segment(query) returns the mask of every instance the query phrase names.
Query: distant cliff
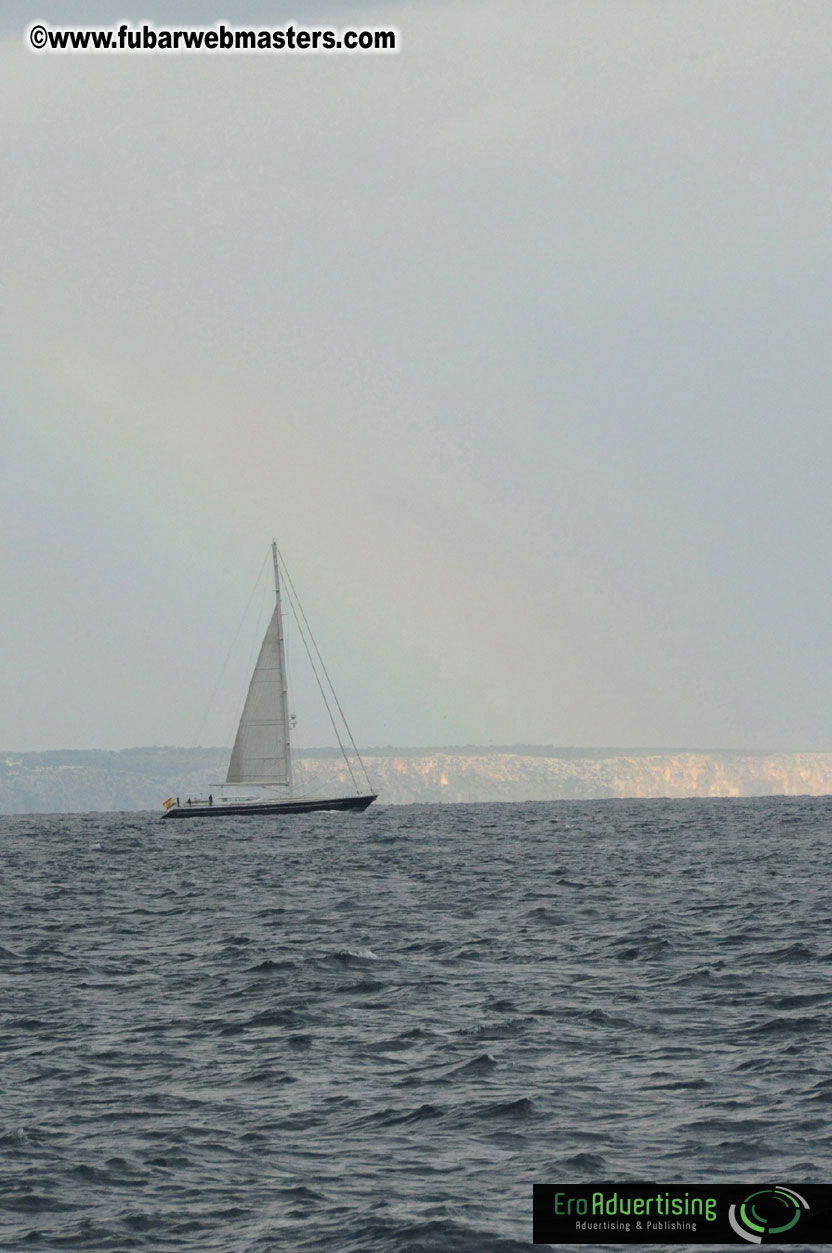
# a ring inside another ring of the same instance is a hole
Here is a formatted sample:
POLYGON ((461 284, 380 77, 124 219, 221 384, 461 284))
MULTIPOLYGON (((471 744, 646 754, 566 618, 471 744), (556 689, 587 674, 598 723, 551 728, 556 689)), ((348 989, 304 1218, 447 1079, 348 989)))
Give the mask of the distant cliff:
MULTIPOLYGON (((518 801, 626 797, 682 797, 832 794, 832 753, 561 749, 520 746, 507 748, 375 749, 365 752, 366 766, 382 803, 518 801)), ((0 813, 112 811, 158 809, 166 797, 204 794, 225 775, 230 750, 163 748, 134 748, 115 752, 93 750, 32 753, 0 752, 0 813)), ((327 749, 300 753, 295 762, 296 789, 311 794, 352 790, 343 759, 327 749)))

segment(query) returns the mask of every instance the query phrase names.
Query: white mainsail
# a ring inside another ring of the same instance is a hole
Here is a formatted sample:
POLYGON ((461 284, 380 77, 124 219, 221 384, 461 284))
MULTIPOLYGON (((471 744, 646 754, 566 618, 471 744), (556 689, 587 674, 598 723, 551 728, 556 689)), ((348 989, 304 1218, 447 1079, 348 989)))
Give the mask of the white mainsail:
POLYGON ((276 604, 263 641, 251 681, 231 756, 226 782, 232 784, 286 785, 291 790, 292 779, 287 684, 276 546, 273 546, 276 604))

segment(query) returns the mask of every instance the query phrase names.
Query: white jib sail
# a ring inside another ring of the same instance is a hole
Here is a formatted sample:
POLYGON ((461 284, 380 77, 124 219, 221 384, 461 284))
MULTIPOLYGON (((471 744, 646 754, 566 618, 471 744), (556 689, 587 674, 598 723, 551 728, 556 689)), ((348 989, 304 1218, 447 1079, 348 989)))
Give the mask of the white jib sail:
POLYGON ((291 766, 287 693, 284 669, 281 612, 278 602, 268 626, 250 684, 232 753, 226 783, 291 785, 291 766))

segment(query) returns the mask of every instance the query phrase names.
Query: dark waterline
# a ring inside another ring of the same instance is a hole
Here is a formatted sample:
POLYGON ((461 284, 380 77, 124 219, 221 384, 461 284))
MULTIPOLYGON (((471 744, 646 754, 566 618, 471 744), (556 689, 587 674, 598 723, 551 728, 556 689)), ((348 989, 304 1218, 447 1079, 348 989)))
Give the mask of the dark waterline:
POLYGON ((832 1002, 832 901, 827 879, 832 800, 823 797, 745 800, 556 802, 522 805, 375 807, 365 813, 164 824, 144 814, 3 818, 0 1054, 3 1073, 0 1245, 3 1249, 247 1253, 282 1250, 399 1253, 514 1253, 531 1248, 531 1183, 604 1179, 828 1181, 832 1176, 830 1006, 832 1002))

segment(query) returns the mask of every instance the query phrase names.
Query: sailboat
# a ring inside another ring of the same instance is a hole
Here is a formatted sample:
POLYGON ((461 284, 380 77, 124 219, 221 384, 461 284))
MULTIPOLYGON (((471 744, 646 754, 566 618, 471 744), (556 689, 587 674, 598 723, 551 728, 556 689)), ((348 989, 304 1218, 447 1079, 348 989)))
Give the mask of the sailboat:
MULTIPOLYGON (((277 543, 272 541, 275 594, 275 605, 252 676, 232 752, 225 783, 216 785, 224 791, 215 799, 212 789, 208 799, 189 799, 184 805, 170 798, 165 803, 163 819, 202 817, 296 814, 327 810, 363 811, 377 799, 355 743, 301 609, 297 624, 303 633, 302 621, 315 652, 353 749, 355 762, 363 774, 367 790, 362 791, 328 702, 327 706, 356 794, 331 797, 307 797, 294 795, 290 735, 292 720, 289 707, 281 593, 280 561, 277 543), (260 795, 226 795, 224 787, 241 787, 261 789, 260 795)), ((296 595, 288 597, 293 608, 300 608, 296 595)), ((326 693, 320 676, 315 668, 321 692, 326 693)), ((295 593, 289 578, 289 593, 295 593)))

